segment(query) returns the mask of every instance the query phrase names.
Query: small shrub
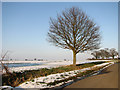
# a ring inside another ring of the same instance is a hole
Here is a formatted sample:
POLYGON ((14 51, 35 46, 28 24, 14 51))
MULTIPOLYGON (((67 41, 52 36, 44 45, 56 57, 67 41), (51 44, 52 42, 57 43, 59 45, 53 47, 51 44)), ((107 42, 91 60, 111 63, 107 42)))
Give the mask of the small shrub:
POLYGON ((55 79, 61 79, 59 77, 55 79))
POLYGON ((33 80, 30 81, 34 82, 34 78, 33 80))
POLYGON ((63 75, 66 76, 70 76, 67 74, 63 75))

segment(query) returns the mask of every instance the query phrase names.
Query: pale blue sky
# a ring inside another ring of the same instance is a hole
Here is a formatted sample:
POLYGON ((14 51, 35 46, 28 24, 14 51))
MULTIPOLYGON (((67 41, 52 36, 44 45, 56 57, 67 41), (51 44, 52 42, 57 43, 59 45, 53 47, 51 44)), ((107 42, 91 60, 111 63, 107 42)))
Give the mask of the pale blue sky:
MULTIPOLYGON (((39 2, 34 3, 32 2, 23 2, 25 3, 19 2, 13 3, 3 2, 2 11, 2 23, 3 28, 2 32, 3 38, 3 49, 4 51, 8 50, 12 52, 11 53, 10 58, 21 59, 27 58, 31 59, 36 58, 41 58, 51 60, 55 60, 72 59, 72 52, 68 50, 61 49, 51 45, 46 39, 47 39, 47 33, 49 30, 49 21, 50 17, 56 18, 58 12, 60 14, 65 8, 69 8, 73 6, 76 6, 80 8, 92 19, 100 26, 100 29, 102 37, 101 48, 114 48, 118 49, 118 3, 116 2, 95 2, 87 2, 83 3, 83 2, 70 3, 66 2, 62 3, 62 2, 57 3, 51 2, 47 3, 39 2)), ((90 54, 78 54, 77 59, 78 60, 83 59, 87 56, 90 56, 90 54)))

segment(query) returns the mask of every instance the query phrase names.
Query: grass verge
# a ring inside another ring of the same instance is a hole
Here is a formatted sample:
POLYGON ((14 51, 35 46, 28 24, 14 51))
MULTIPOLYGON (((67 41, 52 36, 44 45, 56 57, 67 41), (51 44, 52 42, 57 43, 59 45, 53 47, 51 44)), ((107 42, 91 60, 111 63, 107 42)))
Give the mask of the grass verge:
MULTIPOLYGON (((90 70, 87 70, 83 72, 81 72, 74 76, 68 77, 70 78, 65 78, 64 80, 60 80, 48 83, 46 84, 49 86, 55 85, 60 83, 64 82, 65 85, 66 82, 67 84, 69 80, 75 80, 73 81, 78 80, 78 77, 83 77, 79 79, 81 79, 89 76, 92 75, 97 72, 104 67, 108 66, 109 64, 104 66, 98 67, 96 67, 90 70)), ((63 85, 63 84, 62 84, 62 85, 63 85)))
POLYGON ((17 86, 22 83, 26 81, 29 81, 35 78, 41 77, 42 76, 46 76, 52 74, 61 73, 74 70, 78 70, 84 68, 90 67, 95 65, 104 63, 104 61, 100 61, 102 62, 95 62, 83 64, 78 64, 75 66, 71 65, 63 66, 55 68, 47 69, 49 68, 44 68, 36 70, 27 70, 23 72, 13 72, 13 73, 9 75, 5 74, 2 75, 2 85, 5 86, 3 85, 8 85, 13 87, 17 86))

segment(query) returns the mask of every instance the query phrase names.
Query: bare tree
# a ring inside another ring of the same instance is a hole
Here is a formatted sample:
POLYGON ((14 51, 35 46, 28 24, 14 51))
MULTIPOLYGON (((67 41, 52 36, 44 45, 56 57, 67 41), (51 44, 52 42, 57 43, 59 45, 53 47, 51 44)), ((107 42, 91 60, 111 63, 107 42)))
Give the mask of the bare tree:
POLYGON ((8 53, 8 50, 5 54, 1 55, 1 60, 0 60, 2 68, 2 73, 4 68, 6 72, 6 74, 11 74, 11 72, 9 70, 8 66, 5 65, 2 61, 4 60, 8 53))
POLYGON ((106 58, 107 60, 110 56, 110 50, 107 48, 105 48, 104 51, 104 55, 106 58))
POLYGON ((106 51, 103 49, 100 50, 101 58, 104 59, 105 59, 106 55, 106 51))
POLYGON ((96 59, 100 58, 101 54, 100 51, 95 51, 92 53, 90 54, 93 55, 95 58, 96 59))
POLYGON ((115 48, 111 48, 110 51, 110 55, 114 60, 114 57, 118 55, 118 53, 115 48))
POLYGON ((66 10, 62 12, 62 15, 58 15, 57 18, 58 19, 54 19, 50 18, 50 26, 48 34, 48 41, 52 43, 56 46, 60 47, 64 49, 68 49, 73 51, 73 65, 76 65, 76 54, 80 52, 83 52, 89 50, 98 49, 99 47, 100 41, 100 37, 99 28, 85 13, 80 9, 76 7, 72 7, 72 8, 66 10))

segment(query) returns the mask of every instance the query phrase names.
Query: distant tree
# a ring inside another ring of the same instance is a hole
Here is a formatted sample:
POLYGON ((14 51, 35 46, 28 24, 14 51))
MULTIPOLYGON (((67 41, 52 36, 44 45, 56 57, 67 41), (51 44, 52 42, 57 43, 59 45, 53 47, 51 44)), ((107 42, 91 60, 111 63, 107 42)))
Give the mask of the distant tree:
POLYGON ((52 43, 56 46, 60 47, 64 49, 68 49, 73 51, 73 65, 76 65, 76 54, 80 52, 85 52, 83 51, 98 49, 99 47, 100 42, 100 38, 99 27, 91 20, 90 19, 83 11, 76 7, 72 7, 72 8, 66 10, 62 12, 62 15, 58 15, 57 18, 58 19, 54 19, 50 18, 50 26, 48 34, 48 41, 52 43))
POLYGON ((28 59, 25 59, 26 62, 28 59))
POLYGON ((65 58, 64 61, 67 61, 65 58))
POLYGON ((105 56, 106 52, 104 49, 101 49, 100 51, 100 55, 102 59, 105 59, 106 55, 105 56))
POLYGON ((114 57, 118 55, 118 53, 115 48, 111 48, 110 51, 110 55, 114 60, 114 57))
POLYGON ((108 48, 105 48, 104 51, 104 55, 107 60, 110 56, 110 52, 108 48))
POLYGON ((100 51, 95 51, 92 53, 90 54, 92 55, 96 58, 94 59, 99 59, 101 54, 100 51))

